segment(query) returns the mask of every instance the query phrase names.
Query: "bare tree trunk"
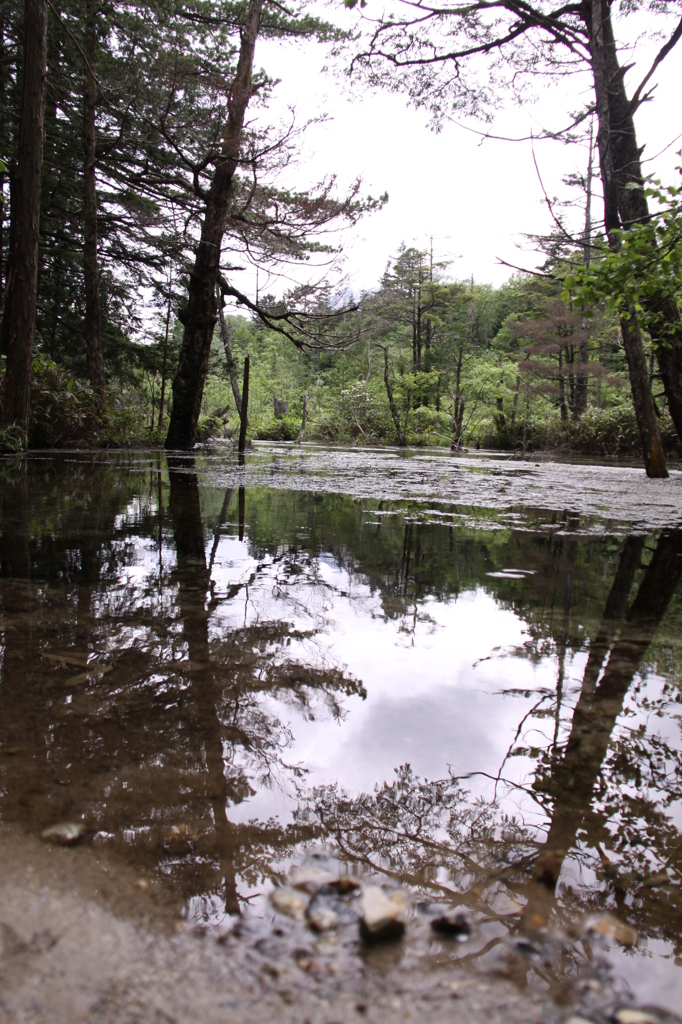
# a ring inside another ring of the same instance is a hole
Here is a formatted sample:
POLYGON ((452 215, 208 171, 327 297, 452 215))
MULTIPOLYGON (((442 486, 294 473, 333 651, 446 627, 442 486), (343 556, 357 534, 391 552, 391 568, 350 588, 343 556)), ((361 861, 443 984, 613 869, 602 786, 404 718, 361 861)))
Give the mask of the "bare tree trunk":
POLYGON ((171 314, 172 290, 172 266, 169 275, 167 311, 166 318, 164 341, 162 372, 158 425, 160 431, 163 426, 163 422, 165 398, 167 371, 167 364, 171 314))
POLYGON ((221 303, 219 306, 219 315, 220 331, 226 358, 227 366, 236 407, 239 416, 241 417, 242 399, 235 361, 232 352, 229 331, 225 320, 224 310, 221 303))
POLYGON ((296 440, 296 443, 301 443, 303 440, 307 426, 308 412, 308 396, 306 392, 304 399, 303 406, 302 423, 301 428, 296 440))
POLYGON ((568 415, 565 397, 565 390, 563 366, 563 348, 560 347, 558 355, 559 363, 559 386, 560 412, 562 425, 568 422, 568 415))
POLYGON ((47 41, 47 0, 24 0, 24 58, 18 158, 16 182, 16 228, 13 257, 11 289, 11 309, 8 327, 6 383, 2 419, 4 425, 16 424, 25 442, 27 437, 30 396, 30 371, 35 322, 41 182, 44 136, 43 132, 47 41))
POLYGON ((396 429, 399 446, 406 447, 406 437, 401 424, 392 389, 390 379, 390 369, 388 351, 388 347, 383 347, 384 357, 384 379, 391 415, 396 429))
POLYGON ((85 53, 87 60, 85 71, 84 100, 84 203, 83 213, 86 351, 88 380, 104 401, 105 375, 102 349, 100 287, 100 270, 98 256, 96 172, 96 117, 97 83, 95 77, 97 54, 97 39, 96 8, 93 0, 88 0, 85 30, 85 53))
MULTIPOLYGON (((587 408, 589 348, 589 324, 587 307, 583 306, 581 312, 580 335, 578 347, 578 361, 574 410, 574 418, 579 419, 585 412, 587 408)), ((585 221, 583 236, 583 266, 588 270, 591 260, 591 210, 593 163, 593 128, 591 124, 590 130, 589 151, 586 185, 585 221)))
MULTIPOLYGON (((641 184, 641 170, 631 110, 622 81, 623 73, 619 66, 607 0, 592 0, 591 21, 588 25, 597 111, 599 125, 597 139, 604 196, 604 223, 611 250, 617 251, 620 245, 619 231, 633 222, 634 204, 625 196, 636 193, 640 196, 640 213, 647 218, 646 202, 640 189, 626 188, 628 184, 641 184)), ((666 478, 668 473, 650 386, 641 335, 635 312, 634 308, 621 316, 620 322, 630 379, 634 407, 643 450, 646 472, 649 477, 666 478)), ((682 430, 682 407, 680 426, 682 430)))
POLYGON ((459 448, 461 437, 463 422, 463 403, 461 393, 461 374, 463 358, 463 343, 460 342, 456 372, 456 381, 454 405, 453 418, 453 438, 451 446, 451 450, 455 450, 459 448))
POLYGON ((243 453, 246 445, 246 436, 248 421, 249 380, 249 376, 250 362, 248 354, 244 363, 244 371, 241 408, 240 413, 240 429, 238 445, 239 452, 243 453))
POLYGON ((625 353, 628 366, 634 405, 642 444, 647 476, 654 478, 668 478, 668 473, 648 373, 647 363, 635 310, 631 307, 629 320, 622 317, 620 323, 625 353))
POLYGON ((514 427, 516 419, 518 404, 520 385, 520 376, 517 372, 517 374, 514 392, 514 398, 512 411, 511 418, 511 423, 512 427, 514 427))
POLYGON ((245 24, 241 31, 240 52, 236 74, 232 82, 228 99, 228 120, 221 151, 207 198, 195 263, 189 278, 188 302, 180 317, 185 327, 178 369, 173 384, 173 406, 166 443, 168 449, 192 449, 199 418, 212 338, 217 317, 216 289, 222 240, 233 195, 234 176, 238 166, 245 113, 253 92, 252 75, 256 39, 259 31, 263 0, 250 0, 245 24))

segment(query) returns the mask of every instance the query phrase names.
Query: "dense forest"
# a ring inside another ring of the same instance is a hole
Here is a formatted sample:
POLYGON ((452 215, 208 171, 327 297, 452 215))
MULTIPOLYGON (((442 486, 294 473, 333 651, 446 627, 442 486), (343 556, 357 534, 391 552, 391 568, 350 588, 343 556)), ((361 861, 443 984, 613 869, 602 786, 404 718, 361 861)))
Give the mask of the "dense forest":
POLYGON ((603 456, 642 453, 649 476, 667 476, 666 456, 678 454, 682 427, 682 329, 677 302, 682 284, 682 222, 679 187, 644 177, 634 118, 651 96, 653 77, 682 35, 674 3, 655 4, 660 49, 628 95, 611 4, 598 0, 561 6, 475 3, 461 8, 359 12, 349 0, 325 22, 304 5, 282 5, 274 0, 119 3, 95 0, 0 0, 0 218, 2 446, 6 451, 78 445, 158 444, 185 450, 214 438, 245 445, 251 439, 567 451, 603 456), (551 230, 535 242, 546 258, 539 271, 517 273, 501 288, 457 277, 436 252, 404 244, 376 273, 375 287, 360 294, 310 270, 341 255, 344 231, 382 206, 388 198, 367 196, 359 179, 344 193, 332 175, 311 190, 285 187, 283 174, 294 166, 306 126, 269 117, 268 105, 278 83, 258 66, 259 45, 291 42, 324 48, 361 91, 367 87, 397 90, 441 121, 451 109, 485 117, 504 95, 517 100, 525 79, 589 72, 594 89, 564 134, 588 154, 575 188, 582 227, 572 234, 559 206, 546 195, 551 230), (245 265, 304 281, 279 294, 249 294, 238 285, 245 265))

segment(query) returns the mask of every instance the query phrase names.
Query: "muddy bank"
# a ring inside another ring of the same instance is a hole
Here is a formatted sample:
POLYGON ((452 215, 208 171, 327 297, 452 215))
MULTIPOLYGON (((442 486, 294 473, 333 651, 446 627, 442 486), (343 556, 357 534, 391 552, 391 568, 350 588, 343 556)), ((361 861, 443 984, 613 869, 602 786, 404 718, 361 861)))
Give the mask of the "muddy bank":
POLYGON ((390 965, 391 958, 348 972, 322 971, 258 952, 248 938, 222 943, 186 930, 170 904, 137 887, 135 874, 96 857, 92 850, 51 848, 7 828, 0 830, 0 1021, 4 1022, 158 1022, 269 1021, 324 1022, 341 1021, 418 1020, 435 1024, 455 1017, 464 1024, 484 1021, 488 1023, 557 1022, 568 1015, 536 993, 520 992, 507 980, 443 971, 429 978, 390 965))

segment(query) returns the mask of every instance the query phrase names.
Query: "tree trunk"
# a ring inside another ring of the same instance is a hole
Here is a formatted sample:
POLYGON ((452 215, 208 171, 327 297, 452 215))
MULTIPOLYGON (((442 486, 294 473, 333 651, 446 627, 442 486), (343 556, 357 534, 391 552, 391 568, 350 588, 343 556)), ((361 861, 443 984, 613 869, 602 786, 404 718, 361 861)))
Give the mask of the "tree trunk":
POLYGON ((255 45, 260 23, 263 0, 250 0, 246 21, 241 31, 240 53, 236 73, 231 85, 228 100, 228 119, 219 159, 206 200, 200 240, 193 269, 190 274, 187 305, 180 318, 184 325, 184 333, 178 369, 173 384, 173 406, 166 443, 168 449, 189 449, 193 448, 200 412, 212 338, 217 317, 216 294, 222 240, 233 195, 233 181, 239 160, 243 127, 246 110, 253 93, 252 79, 255 45))
MULTIPOLYGON (((587 307, 583 306, 581 312, 580 335, 578 347, 578 360, 574 412, 574 418, 579 419, 585 412, 587 408, 588 380, 589 344, 589 324, 587 307)), ((591 124, 590 130, 589 151, 586 187, 585 219, 583 237, 583 266, 588 270, 591 262, 591 234, 592 230, 591 213, 592 184, 593 172, 593 129, 591 124)))
POLYGON ((296 440, 296 443, 301 443, 303 440, 307 426, 308 412, 308 396, 306 392, 304 398, 302 420, 301 428, 296 440))
POLYGON ((250 360, 248 354, 245 358, 241 408, 240 411, 240 429, 238 445, 239 452, 243 453, 246 445, 246 434, 248 422, 249 379, 250 360))
POLYGON ((463 422, 463 403, 461 393, 461 374, 463 358, 463 343, 460 342, 456 372, 456 380, 453 421, 453 439, 451 445, 451 450, 457 450, 460 445, 463 422))
POLYGON ((96 115, 97 85, 95 77, 97 54, 97 38, 96 9, 93 0, 88 0, 85 30, 85 53, 87 60, 85 76, 83 104, 84 116, 84 197, 83 218, 86 349, 88 380, 104 400, 105 377, 101 333, 100 275, 98 255, 96 174, 96 115))
POLYGON ((162 372, 160 400, 158 424, 159 432, 162 428, 163 424, 167 371, 168 349, 170 328, 172 293, 172 266, 169 275, 168 299, 164 340, 162 372))
POLYGON ((241 417, 242 401, 242 397, 239 385, 236 366, 231 348, 229 333, 225 320, 223 306, 219 305, 219 317, 221 337, 225 353, 228 371, 230 378, 232 390, 238 415, 241 417))
MULTIPOLYGON (((620 67, 611 19, 610 6, 607 0, 592 0, 592 21, 588 26, 599 124, 598 143, 605 196, 605 225, 611 248, 618 244, 613 232, 637 223, 646 223, 649 218, 648 202, 642 189, 641 152, 637 144, 634 118, 635 106, 628 100, 624 83, 624 69, 620 67)), ((662 317, 661 327, 651 331, 669 409, 678 434, 682 441, 682 334, 678 307, 672 299, 663 302, 647 301, 646 308, 662 317)))
POLYGON ((391 415, 396 429, 399 446, 406 447, 406 437, 401 424, 392 389, 390 379, 390 371, 388 349, 384 347, 384 379, 391 415))
POLYGON ((558 353, 559 365, 559 387, 560 411, 562 426, 568 422, 568 414, 566 405, 565 394, 564 374, 563 367, 563 348, 560 348, 558 353))
POLYGON ((649 477, 658 478, 668 478, 668 473, 649 378, 647 363, 635 310, 631 307, 629 320, 622 316, 620 323, 630 380, 633 399, 640 437, 643 449, 646 472, 649 477))
MULTIPOLYGON (((604 223, 610 247, 616 251, 620 245, 620 229, 634 223, 636 209, 643 220, 648 216, 645 198, 640 188, 626 188, 630 184, 641 184, 641 170, 631 109, 623 86, 623 72, 619 65, 607 0, 592 0, 591 21, 588 25, 598 121, 597 141, 604 195, 604 223)), ((629 318, 621 315, 621 329, 630 378, 634 407, 648 476, 666 478, 668 474, 646 366, 646 359, 636 315, 632 308, 629 318)))
POLYGON ((10 318, 8 326, 6 383, 2 420, 4 425, 16 424, 25 441, 27 437, 30 394, 30 371, 35 322, 41 183, 44 138, 43 133, 47 37, 47 0, 24 0, 24 58, 19 143, 16 183, 16 225, 12 269, 10 318))

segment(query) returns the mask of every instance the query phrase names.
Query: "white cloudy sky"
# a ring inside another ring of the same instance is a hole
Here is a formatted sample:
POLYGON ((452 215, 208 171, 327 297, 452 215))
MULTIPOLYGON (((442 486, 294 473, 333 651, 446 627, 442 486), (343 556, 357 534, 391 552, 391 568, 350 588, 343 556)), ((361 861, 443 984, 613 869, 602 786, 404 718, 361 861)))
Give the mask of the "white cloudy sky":
MULTIPOLYGON (((427 113, 410 109, 402 96, 351 88, 347 83, 322 71, 327 55, 321 48, 308 51, 292 46, 264 42, 257 54, 268 70, 282 80, 276 91, 275 108, 284 113, 289 105, 295 105, 300 120, 326 111, 332 122, 309 130, 301 164, 290 184, 307 185, 332 172, 345 185, 361 174, 367 191, 376 196, 387 190, 390 200, 382 212, 366 218, 345 239, 347 275, 355 289, 374 286, 387 261, 402 241, 427 248, 432 237, 436 256, 453 258, 452 275, 500 284, 512 273, 498 259, 530 268, 542 262, 522 236, 549 230, 551 224, 534 167, 530 142, 514 143, 486 140, 455 124, 446 125, 439 135, 429 130, 427 113)), ((581 108, 589 95, 589 81, 577 77, 549 86, 544 79, 539 100, 525 108, 507 107, 490 128, 469 120, 470 127, 519 137, 568 124, 567 113, 581 108)), ((680 104, 680 53, 673 52, 659 72, 656 98, 638 116, 639 140, 647 145, 644 156, 654 157, 682 131, 680 104)), ((548 194, 567 196, 561 177, 572 171, 585 172, 587 150, 546 141, 535 144, 535 152, 548 194)), ((630 88, 639 81, 661 43, 638 39, 635 49, 636 68, 627 76, 630 88)), ((682 140, 645 167, 671 181, 682 140)), ((627 25, 631 34, 654 26, 642 15, 636 25, 627 25)), ((240 285, 254 288, 248 273, 240 275, 240 285)), ((280 290, 272 281, 269 290, 280 290)))

